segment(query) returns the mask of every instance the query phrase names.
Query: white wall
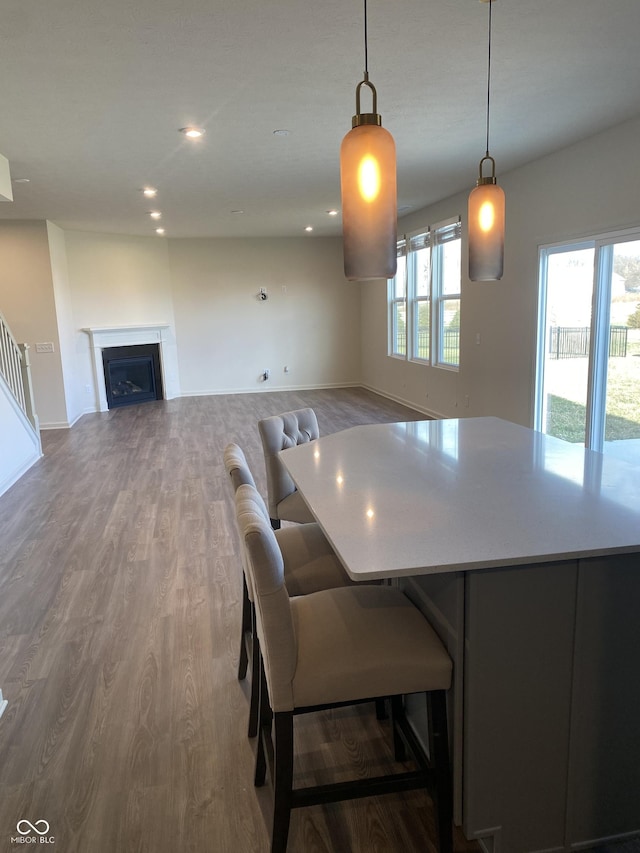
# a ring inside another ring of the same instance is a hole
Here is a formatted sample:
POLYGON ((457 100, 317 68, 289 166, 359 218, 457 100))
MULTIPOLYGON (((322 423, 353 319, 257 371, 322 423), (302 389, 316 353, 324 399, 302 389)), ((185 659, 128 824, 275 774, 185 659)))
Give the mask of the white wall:
POLYGON ((42 428, 68 426, 60 347, 47 229, 45 221, 2 221, 0 225, 0 310, 4 315, 17 341, 29 344, 35 405, 42 428), (36 353, 35 343, 50 342, 54 344, 54 353, 36 353))
POLYGON ((182 391, 184 395, 354 384, 360 382, 360 327, 358 286, 344 281, 341 240, 323 238, 294 238, 290 239, 184 239, 168 241, 176 323, 176 334, 182 391), (256 298, 261 287, 265 287, 270 298, 264 302, 256 298), (268 367, 272 376, 267 383, 260 381, 260 373, 268 367), (285 364, 291 371, 284 373, 285 364))
POLYGON ((70 426, 83 414, 84 400, 81 391, 81 385, 76 354, 76 335, 74 330, 71 291, 69 280, 65 236, 64 231, 52 223, 47 222, 47 229, 54 298, 58 327, 60 354, 63 376, 67 421, 70 426))
MULTIPOLYGON (((439 416, 495 415, 531 425, 535 364, 538 245, 640 224, 640 171, 638 164, 639 118, 509 173, 498 177, 507 195, 505 274, 501 283, 472 283, 462 278, 461 365, 459 373, 402 362, 387 357, 386 282, 350 284, 343 279, 341 240, 309 237, 274 240, 185 240, 63 232, 42 222, 0 222, 0 307, 20 341, 54 341, 55 354, 32 354, 36 406, 43 426, 67 425, 79 410, 96 410, 88 340, 81 327, 167 322, 175 329, 182 394, 191 394, 325 386, 360 383, 439 416), (270 292, 265 304, 255 297, 262 285, 270 292), (273 372, 267 385, 258 378, 266 367, 273 372), (63 380, 60 346, 63 350, 65 376, 63 380)), ((401 230, 412 230, 461 213, 463 222, 463 255, 466 259, 466 192, 402 219, 401 230)))
POLYGON ((342 251, 340 239, 304 238, 261 240, 221 239, 172 239, 122 236, 70 231, 64 233, 77 363, 75 385, 81 390, 84 411, 96 411, 96 397, 90 359, 88 336, 80 330, 85 327, 169 323, 174 331, 179 365, 179 386, 183 395, 356 384, 360 377, 360 345, 359 286, 347 283, 342 272, 342 251), (269 367, 272 376, 267 384, 260 380, 261 371, 269 367), (261 287, 268 289, 269 299, 263 302, 256 298, 261 287))
POLYGON ((493 415, 532 426, 538 290, 538 247, 545 244, 640 225, 640 117, 504 175, 499 175, 499 145, 494 152, 497 160, 498 178, 506 193, 505 273, 501 282, 473 283, 466 278, 467 193, 460 194, 402 219, 399 231, 409 231, 461 214, 463 227, 463 271, 461 321, 461 363, 459 373, 398 361, 387 356, 386 282, 362 285, 362 380, 366 386, 436 414, 451 417, 493 415))
POLYGON ((76 356, 76 384, 82 400, 82 409, 87 412, 98 410, 97 396, 91 362, 89 336, 81 330, 86 327, 136 325, 168 323, 174 331, 175 324, 171 283, 169 268, 167 240, 157 237, 134 237, 86 232, 66 231, 65 237, 69 284, 73 315, 74 345, 76 356))

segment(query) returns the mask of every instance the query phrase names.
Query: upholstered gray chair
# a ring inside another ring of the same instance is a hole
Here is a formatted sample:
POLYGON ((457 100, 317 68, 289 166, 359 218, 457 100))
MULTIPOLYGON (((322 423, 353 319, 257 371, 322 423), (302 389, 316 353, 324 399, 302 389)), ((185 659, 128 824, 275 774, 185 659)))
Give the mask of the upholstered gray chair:
POLYGON ((263 447, 267 477, 268 505, 271 524, 274 529, 280 528, 282 520, 301 523, 314 521, 313 517, 296 488, 293 481, 279 459, 278 454, 281 450, 312 441, 319 437, 318 421, 312 408, 304 408, 263 419, 258 422, 259 431, 263 447))
MULTIPOLYGON (((253 595, 248 592, 248 573, 243 563, 243 574, 242 583, 243 587, 242 606, 240 651, 238 669, 238 679, 243 680, 246 676, 248 661, 247 640, 250 644, 253 633, 253 595)), ((248 466, 244 452, 237 444, 231 443, 225 447, 223 455, 224 463, 230 482, 233 496, 239 486, 245 484, 256 486, 253 476, 248 466)), ((257 696, 255 711, 257 713, 257 696)))
POLYGON ((266 755, 274 729, 273 751, 274 810, 271 853, 286 853, 291 808, 433 785, 438 817, 440 853, 452 853, 452 785, 449 761, 445 695, 451 684, 452 662, 428 621, 399 589, 386 586, 356 585, 325 590, 292 599, 286 591, 284 561, 277 538, 264 516, 259 495, 251 486, 241 485, 236 493, 236 515, 245 547, 255 598, 256 624, 261 653, 260 733, 256 762, 255 785, 265 784, 266 755), (391 695, 393 712, 392 721, 397 760, 404 760, 405 745, 411 749, 419 769, 414 771, 315 787, 293 788, 293 715, 338 705, 351 704, 391 695), (403 694, 426 692, 430 724, 430 758, 426 757, 403 714, 403 694))
MULTIPOLYGON (((292 596, 306 595, 324 589, 352 584, 318 524, 314 522, 281 529, 277 531, 277 539, 284 559, 284 574, 287 593, 292 596)), ((243 553, 243 592, 240 649, 238 672, 239 681, 246 677, 248 662, 248 646, 251 651, 251 682, 249 724, 249 736, 254 737, 257 732, 258 702, 258 676, 259 658, 255 628, 254 598, 244 548, 241 541, 243 553)), ((253 489, 255 505, 259 507, 264 519, 269 523, 269 514, 262 498, 258 492, 244 453, 237 444, 231 443, 224 449, 224 463, 234 495, 240 485, 250 485, 253 489)))

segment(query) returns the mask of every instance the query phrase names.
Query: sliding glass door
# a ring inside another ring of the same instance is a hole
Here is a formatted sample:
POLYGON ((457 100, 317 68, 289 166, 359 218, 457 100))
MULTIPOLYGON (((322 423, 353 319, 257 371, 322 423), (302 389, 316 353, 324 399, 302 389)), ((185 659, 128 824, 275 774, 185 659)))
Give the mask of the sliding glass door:
POLYGON ((541 280, 544 284, 544 327, 540 330, 539 353, 539 380, 540 384, 538 429, 571 442, 584 443, 586 437, 589 346, 593 292, 594 247, 587 245, 575 245, 568 247, 545 250, 541 258, 541 280))
POLYGON ((617 455, 640 460, 640 236, 638 239, 613 243, 603 247, 601 251, 604 299, 608 302, 603 312, 608 322, 608 351, 605 342, 598 359, 606 364, 600 407, 604 414, 603 435, 603 450, 617 455))
POLYGON ((540 255, 540 306, 535 413, 535 428, 572 442, 583 443, 593 449, 640 460, 640 230, 580 242, 542 248, 540 255))

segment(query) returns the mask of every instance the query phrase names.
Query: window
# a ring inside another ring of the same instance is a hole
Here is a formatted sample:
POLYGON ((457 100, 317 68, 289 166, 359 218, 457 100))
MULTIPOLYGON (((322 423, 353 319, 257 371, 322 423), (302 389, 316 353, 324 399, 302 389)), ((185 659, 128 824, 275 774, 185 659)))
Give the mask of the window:
POLYGON ((535 413, 535 427, 544 432, 601 452, 612 453, 628 458, 640 456, 640 288, 640 229, 545 248, 540 251, 540 291, 535 413))
POLYGON ((403 237, 398 243, 398 267, 396 275, 389 283, 389 355, 417 362, 456 369, 459 364, 461 266, 461 229, 459 217, 403 237))
POLYGON ((411 360, 428 362, 430 358, 431 326, 431 264, 430 231, 408 237, 408 250, 407 265, 409 286, 408 290, 410 298, 409 307, 409 315, 411 319, 412 332, 409 351, 411 360))
POLYGON ((390 290, 389 299, 389 353, 394 356, 407 357, 407 331, 406 326, 407 310, 406 240, 400 240, 397 245, 397 270, 396 275, 389 283, 390 290))

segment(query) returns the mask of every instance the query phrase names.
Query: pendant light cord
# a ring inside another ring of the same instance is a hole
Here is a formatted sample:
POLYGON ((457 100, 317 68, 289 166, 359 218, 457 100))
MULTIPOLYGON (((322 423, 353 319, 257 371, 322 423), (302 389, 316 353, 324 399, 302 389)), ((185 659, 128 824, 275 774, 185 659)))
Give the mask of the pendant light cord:
POLYGON ((365 75, 365 79, 368 79, 368 50, 367 27, 367 0, 364 0, 364 49, 365 67, 364 71, 365 75))
MULTIPOLYGON (((486 125, 486 156, 489 157, 489 136, 490 114, 490 93, 491 71, 491 58, 492 8, 492 0, 489 0, 488 33, 488 60, 487 83, 487 108, 486 112, 487 116, 486 125)), ((366 6, 366 0, 365 1, 365 8, 366 6)))

